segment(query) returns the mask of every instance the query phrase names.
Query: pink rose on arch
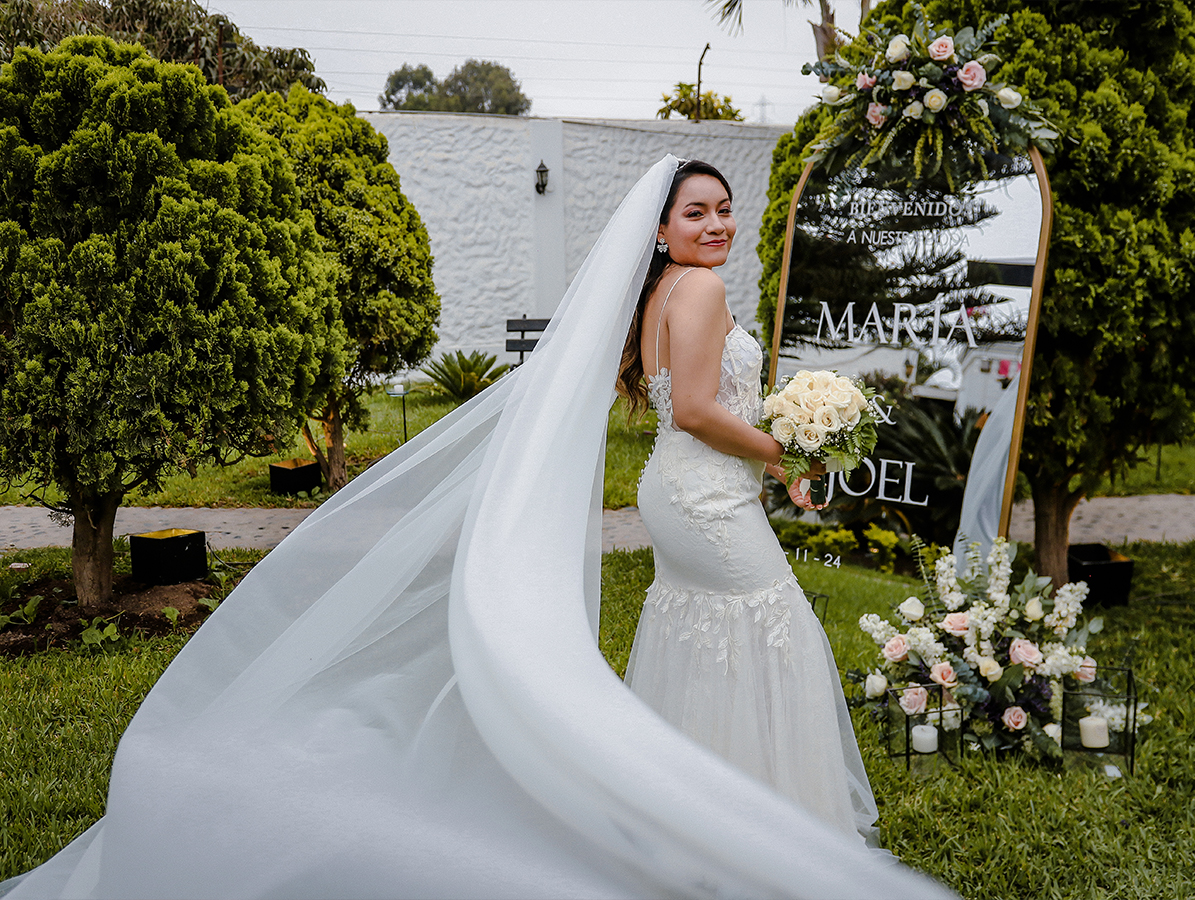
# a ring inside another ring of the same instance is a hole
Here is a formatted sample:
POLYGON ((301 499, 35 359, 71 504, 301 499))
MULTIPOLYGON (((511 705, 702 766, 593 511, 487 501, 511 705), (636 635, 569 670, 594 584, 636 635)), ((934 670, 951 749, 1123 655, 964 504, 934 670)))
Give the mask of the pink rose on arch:
POLYGON ((1009 730, 1016 731, 1022 730, 1026 725, 1028 717, 1024 710, 1018 706, 1007 707, 1002 716, 1002 720, 1004 724, 1009 730))
POLYGON ((943 631, 958 637, 964 637, 967 633, 969 625, 969 615, 965 612, 954 612, 946 615, 939 625, 943 631))
POLYGON ((1097 671, 1097 665, 1095 660, 1089 656, 1085 656, 1079 668, 1074 674, 1076 680, 1083 683, 1090 683, 1095 680, 1097 671))
POLYGON ((873 102, 869 104, 866 115, 867 121, 873 126, 877 128, 881 127, 886 120, 883 105, 873 102))
POLYGON ((956 77, 965 91, 973 91, 983 87, 986 82, 986 72, 982 65, 976 61, 972 60, 963 65, 959 70, 956 77))
POLYGON ((952 688, 957 686, 957 676, 951 664, 947 662, 942 662, 932 665, 930 671, 930 676, 932 680, 946 688, 952 688))
POLYGON ((1021 664, 1028 668, 1032 668, 1041 663, 1044 658, 1038 647, 1033 642, 1019 637, 1012 642, 1009 652, 1009 659, 1012 664, 1021 664))
POLYGON ((876 77, 869 74, 861 70, 857 75, 855 84, 858 90, 865 90, 870 89, 876 85, 876 77))
POLYGON ((923 687, 916 686, 905 689, 902 693, 899 703, 906 714, 911 716, 921 714, 926 711, 928 700, 928 691, 923 687))
POLYGON ((937 61, 941 61, 949 59, 954 53, 954 45, 952 37, 948 36, 942 36, 933 41, 929 46, 928 50, 931 58, 937 61))
POLYGON ((908 653, 908 645, 905 637, 898 634, 891 638, 883 647, 881 651, 882 655, 888 660, 894 662, 898 662, 907 659, 908 653))

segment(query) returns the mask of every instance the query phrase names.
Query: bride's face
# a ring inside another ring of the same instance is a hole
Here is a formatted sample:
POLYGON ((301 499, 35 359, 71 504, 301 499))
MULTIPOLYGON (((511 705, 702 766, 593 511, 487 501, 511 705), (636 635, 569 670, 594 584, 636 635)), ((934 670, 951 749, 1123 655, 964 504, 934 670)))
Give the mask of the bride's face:
POLYGON ((726 262, 736 228, 727 191, 716 177, 705 175, 695 175, 684 181, 679 188, 666 224, 659 226, 658 238, 668 242, 670 258, 678 264, 711 268, 722 265, 726 262))

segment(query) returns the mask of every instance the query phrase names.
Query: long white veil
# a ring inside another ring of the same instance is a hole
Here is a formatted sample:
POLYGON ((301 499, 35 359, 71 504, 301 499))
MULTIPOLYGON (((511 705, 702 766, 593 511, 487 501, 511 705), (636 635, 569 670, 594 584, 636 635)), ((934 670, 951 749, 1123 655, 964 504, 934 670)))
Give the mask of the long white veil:
POLYGON ((9 900, 27 897, 562 897, 698 896, 922 898, 947 895, 940 887, 846 839, 665 724, 620 683, 596 649, 604 430, 622 345, 653 245, 656 222, 676 166, 669 155, 629 192, 568 292, 544 340, 527 364, 363 474, 326 503, 252 571, 181 652, 147 698, 119 744, 105 817, 47 863, 7 887, 9 900))

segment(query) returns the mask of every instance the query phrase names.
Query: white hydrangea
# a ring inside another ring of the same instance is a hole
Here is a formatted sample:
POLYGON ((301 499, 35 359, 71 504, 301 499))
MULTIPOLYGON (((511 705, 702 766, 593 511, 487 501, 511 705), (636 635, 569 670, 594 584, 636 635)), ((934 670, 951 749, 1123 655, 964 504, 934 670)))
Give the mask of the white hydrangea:
POLYGON ((943 644, 935 640, 932 629, 924 626, 915 626, 908 629, 906 640, 910 648, 920 656, 928 666, 945 660, 946 650, 943 644))
POLYGON ((1063 636, 1073 627, 1082 611, 1084 602, 1089 592, 1089 585, 1085 582, 1080 581, 1064 585, 1057 592, 1053 609, 1043 620, 1045 626, 1053 629, 1056 635, 1063 636))
POLYGON ((952 612, 962 607, 965 602, 965 595, 960 591, 956 573, 957 560, 953 554, 947 554, 937 560, 935 564, 935 573, 939 597, 946 608, 952 612))
POLYGON ((1055 642, 1044 645, 1040 648, 1045 660, 1036 667, 1036 674, 1052 678, 1056 678, 1076 672, 1081 667, 1086 652, 1081 648, 1069 648, 1062 644, 1055 642))
MULTIPOLYGON (((1096 699, 1086 705, 1090 714, 1102 717, 1106 719, 1110 730, 1120 732, 1125 730, 1127 723, 1127 708, 1125 704, 1118 704, 1096 699)), ((1137 723, 1138 727, 1149 724, 1154 717, 1141 711, 1149 704, 1141 702, 1138 706, 1137 723)))
POLYGON ((890 623, 880 618, 877 614, 870 613, 862 616, 859 621, 859 628, 870 636, 878 645, 882 646, 899 633, 898 629, 890 623))

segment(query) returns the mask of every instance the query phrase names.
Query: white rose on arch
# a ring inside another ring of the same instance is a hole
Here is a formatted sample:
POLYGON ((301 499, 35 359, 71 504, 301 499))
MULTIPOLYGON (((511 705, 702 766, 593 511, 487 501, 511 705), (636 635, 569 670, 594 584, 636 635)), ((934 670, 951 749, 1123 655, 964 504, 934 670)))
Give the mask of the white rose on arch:
POLYGON ((822 103, 830 104, 836 103, 841 97, 841 91, 836 85, 827 85, 823 90, 821 96, 822 103))
POLYGON ((1022 95, 1015 90, 1009 87, 1004 87, 996 93, 996 98, 1005 109, 1015 109, 1022 103, 1022 95))
POLYGON ((924 111, 924 105, 919 101, 913 101, 904 108, 902 115, 907 118, 915 119, 920 117, 924 111))
POLYGON ((947 95, 941 90, 935 88, 927 93, 924 98, 924 106, 932 112, 936 113, 941 111, 947 103, 947 95))
POLYGON ((898 34, 891 39, 886 51, 886 59, 891 63, 901 62, 910 56, 910 41, 908 36, 904 34, 898 34))
POLYGON ((903 617, 909 621, 918 621, 923 617, 925 610, 923 603, 915 596, 910 596, 898 606, 898 610, 903 617))
POLYGON ((910 89, 915 83, 915 77, 911 72, 903 70, 897 70, 893 72, 893 83, 892 85, 894 90, 902 91, 910 89))

